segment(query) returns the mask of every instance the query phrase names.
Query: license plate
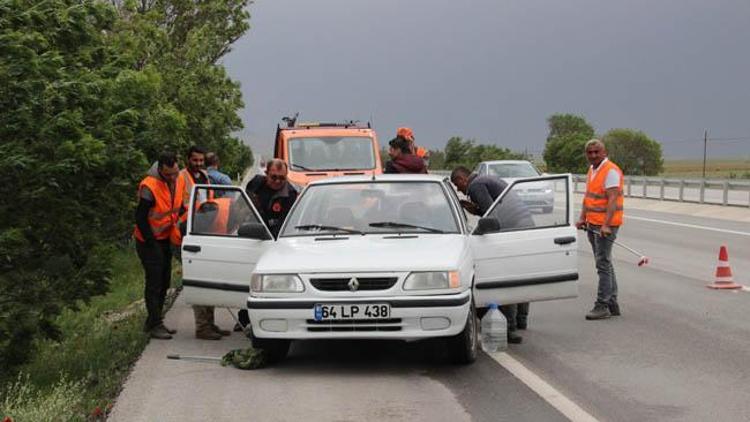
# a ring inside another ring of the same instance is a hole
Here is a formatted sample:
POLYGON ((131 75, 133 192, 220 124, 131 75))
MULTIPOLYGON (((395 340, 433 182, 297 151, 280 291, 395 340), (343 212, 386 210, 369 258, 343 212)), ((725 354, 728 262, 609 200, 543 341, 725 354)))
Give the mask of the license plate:
POLYGON ((377 320, 390 318, 390 304, 316 304, 314 307, 314 319, 317 321, 336 320, 365 319, 377 320))

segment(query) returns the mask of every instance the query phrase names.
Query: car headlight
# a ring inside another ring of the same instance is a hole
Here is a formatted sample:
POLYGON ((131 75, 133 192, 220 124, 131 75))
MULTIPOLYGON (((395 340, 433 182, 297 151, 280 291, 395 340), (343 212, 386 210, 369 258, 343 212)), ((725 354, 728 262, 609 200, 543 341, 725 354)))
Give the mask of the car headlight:
POLYGON ((251 290, 254 292, 280 293, 295 292, 300 292, 304 291, 304 285, 298 276, 293 274, 253 274, 251 278, 251 290))
POLYGON ((548 194, 552 193, 552 189, 548 188, 546 188, 542 190, 544 194, 548 194))
POLYGON ((460 282, 458 272, 453 271, 449 272, 412 272, 406 279, 403 286, 404 290, 422 290, 437 289, 456 288, 460 286, 460 282))

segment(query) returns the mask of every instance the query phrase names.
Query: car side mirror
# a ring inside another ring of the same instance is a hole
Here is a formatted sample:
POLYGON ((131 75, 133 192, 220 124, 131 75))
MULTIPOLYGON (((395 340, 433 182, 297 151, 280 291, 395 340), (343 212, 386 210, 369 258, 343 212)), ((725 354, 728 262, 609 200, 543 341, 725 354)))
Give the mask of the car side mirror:
POLYGON ((272 238, 268 233, 264 225, 259 223, 243 223, 239 228, 237 233, 238 237, 243 238, 247 238, 261 240, 271 240, 272 238))
POLYGON ((501 228, 499 222, 496 218, 492 217, 484 217, 479 219, 477 227, 474 233, 478 235, 483 235, 488 233, 492 233, 499 232, 501 228))

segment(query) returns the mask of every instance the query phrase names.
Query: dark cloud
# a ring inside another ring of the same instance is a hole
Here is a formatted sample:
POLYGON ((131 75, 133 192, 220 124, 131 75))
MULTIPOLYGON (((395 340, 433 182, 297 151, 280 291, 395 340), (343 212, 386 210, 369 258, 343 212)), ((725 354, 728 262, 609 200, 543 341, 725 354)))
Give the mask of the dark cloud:
MULTIPOLYGON (((717 138, 750 137, 748 110, 750 103, 750 3, 746 0, 629 0, 623 3, 597 0, 488 0, 463 2, 438 0, 258 0, 251 6, 252 28, 224 61, 232 77, 240 81, 247 105, 243 115, 246 129, 241 136, 256 150, 269 153, 276 124, 282 116, 299 111, 303 120, 373 120, 382 141, 393 136, 398 125, 412 126, 419 144, 441 148, 450 136, 458 135, 519 150, 542 151, 547 130, 545 118, 554 112, 582 113, 600 133, 615 127, 639 128, 663 143, 668 157, 700 156, 704 128, 717 138)), ((750 156, 750 140, 713 143, 710 154, 750 156)))

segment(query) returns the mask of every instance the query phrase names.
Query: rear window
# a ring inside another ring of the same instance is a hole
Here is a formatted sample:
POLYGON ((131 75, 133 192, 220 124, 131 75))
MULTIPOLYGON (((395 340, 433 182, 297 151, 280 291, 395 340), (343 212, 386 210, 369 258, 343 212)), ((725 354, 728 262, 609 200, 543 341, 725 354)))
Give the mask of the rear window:
POLYGON ((306 137, 302 138, 291 138, 288 143, 289 149, 289 165, 291 170, 298 171, 326 171, 349 170, 367 170, 375 168, 375 155, 372 138, 368 137, 306 137))

